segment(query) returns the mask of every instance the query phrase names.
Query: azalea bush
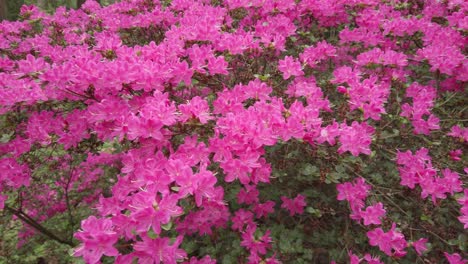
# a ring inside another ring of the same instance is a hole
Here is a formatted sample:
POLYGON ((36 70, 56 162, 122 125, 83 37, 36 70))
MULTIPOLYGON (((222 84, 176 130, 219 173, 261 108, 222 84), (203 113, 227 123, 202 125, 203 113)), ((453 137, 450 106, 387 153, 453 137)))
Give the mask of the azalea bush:
POLYGON ((468 201, 466 155, 468 136, 467 115, 468 49, 468 5, 467 1, 289 0, 246 1, 242 0, 126 0, 104 7, 89 0, 78 11, 59 8, 50 16, 34 6, 22 6, 19 21, 0 23, 0 198, 1 222, 0 263, 46 261, 97 263, 465 263, 467 255, 468 201))

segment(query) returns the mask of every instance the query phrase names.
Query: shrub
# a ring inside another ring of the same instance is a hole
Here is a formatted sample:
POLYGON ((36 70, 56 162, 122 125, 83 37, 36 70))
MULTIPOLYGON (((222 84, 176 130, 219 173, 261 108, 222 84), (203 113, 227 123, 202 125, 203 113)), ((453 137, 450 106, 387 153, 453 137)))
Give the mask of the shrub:
POLYGON ((466 85, 468 80, 466 3, 462 1, 382 1, 370 0, 286 1, 181 1, 127 0, 104 7, 89 0, 78 10, 59 9, 51 16, 32 6, 22 6, 20 21, 0 23, 0 119, 0 202, 3 241, 1 248, 4 261, 52 261, 72 262, 75 256, 89 263, 217 263, 323 263, 336 262, 399 263, 465 263, 468 205, 464 148, 467 144, 466 85))

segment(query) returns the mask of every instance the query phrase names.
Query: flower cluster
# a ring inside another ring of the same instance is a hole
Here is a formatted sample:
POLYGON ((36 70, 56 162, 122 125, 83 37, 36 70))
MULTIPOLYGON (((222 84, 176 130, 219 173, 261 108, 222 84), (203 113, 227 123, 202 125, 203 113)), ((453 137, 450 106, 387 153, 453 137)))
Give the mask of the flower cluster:
POLYGON ((406 186, 412 189, 418 184, 422 189, 421 196, 423 198, 431 197, 433 203, 435 204, 437 199, 445 199, 448 193, 452 195, 457 192, 461 192, 463 190, 462 186, 462 182, 458 173, 454 172, 447 168, 442 170, 443 177, 439 177, 436 169, 432 165, 431 158, 428 154, 428 149, 424 148, 420 148, 414 155, 411 151, 402 152, 398 152, 397 157, 397 162, 400 166, 399 169, 401 180, 401 185, 406 186))
MULTIPOLYGON (((104 6, 93 0, 88 0, 79 10, 60 8, 53 14, 45 13, 34 6, 22 6, 20 21, 0 22, 0 209, 23 221, 24 226, 19 235, 22 244, 39 232, 74 249, 73 255, 93 264, 109 258, 118 263, 217 263, 220 254, 212 250, 197 250, 223 241, 235 248, 236 258, 245 257, 247 263, 281 263, 295 258, 290 247, 281 243, 281 228, 308 228, 311 215, 334 214, 333 206, 318 201, 322 190, 338 191, 338 201, 348 201, 352 218, 368 231, 361 236, 384 253, 377 257, 365 252, 349 253, 350 263, 381 263, 381 257, 403 258, 411 246, 419 256, 427 253, 426 238, 410 242, 408 229, 392 217, 396 205, 379 199, 387 194, 370 196, 375 188, 368 169, 377 162, 398 170, 402 186, 421 189, 421 198, 431 197, 434 207, 449 195, 463 192, 460 222, 468 228, 466 182, 462 174, 463 148, 468 140, 468 129, 459 124, 463 113, 451 109, 459 106, 468 77, 468 64, 466 56, 467 5, 462 1, 439 1, 313 0, 227 0, 221 1, 189 0, 127 0, 104 6), (68 240, 53 234, 46 227, 56 223, 58 219, 67 219, 68 240), (447 164, 434 162, 441 170, 434 168, 429 152, 446 145, 451 149, 438 156, 451 157, 447 164), (432 142, 413 153, 410 149, 420 142, 432 142), (411 121, 414 134, 407 133, 405 117, 411 121), (337 184, 335 188, 322 188, 324 184, 337 184), (310 170, 301 171, 305 163, 310 170)), ((444 249, 433 254, 444 255, 450 263, 463 263, 463 256, 444 249)), ((299 252, 309 258, 316 253, 303 248, 299 252)), ((390 178, 381 185, 393 183, 390 173, 380 172, 390 178)), ((311 244, 299 238, 297 244, 311 244)))

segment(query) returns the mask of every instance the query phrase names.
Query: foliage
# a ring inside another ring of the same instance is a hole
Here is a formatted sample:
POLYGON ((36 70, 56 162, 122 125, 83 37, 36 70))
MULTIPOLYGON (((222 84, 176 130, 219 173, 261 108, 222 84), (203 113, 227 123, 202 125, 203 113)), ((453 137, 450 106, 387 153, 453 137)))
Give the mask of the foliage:
POLYGON ((1 263, 70 262, 100 263, 333 263, 463 263, 467 249, 468 203, 466 156, 465 150, 468 139, 466 92, 468 79, 466 2, 460 1, 381 1, 373 0, 241 1, 129 0, 103 6, 89 0, 78 10, 60 7, 51 15, 33 6, 22 6, 19 21, 0 23, 0 207, 1 263))
MULTIPOLYGON (((60 7, 74 8, 78 8, 81 0, 52 0, 54 1, 48 0, 17 0, 13 1, 7 1, 7 7, 8 13, 6 19, 11 20, 17 20, 19 16, 21 6, 26 5, 36 5, 44 11, 48 13, 54 13, 57 8, 60 7)), ((114 0, 100 0, 99 3, 104 6, 110 5, 116 1, 114 0)))

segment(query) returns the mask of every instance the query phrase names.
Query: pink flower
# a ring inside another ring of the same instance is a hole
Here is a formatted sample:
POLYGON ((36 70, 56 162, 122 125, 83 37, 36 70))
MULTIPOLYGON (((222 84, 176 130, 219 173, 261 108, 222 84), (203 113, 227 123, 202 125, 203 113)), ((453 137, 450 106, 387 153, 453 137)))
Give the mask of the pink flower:
POLYGON ((234 230, 237 230, 242 231, 244 228, 244 226, 252 225, 254 223, 253 220, 253 213, 249 211, 247 211, 243 209, 239 209, 232 218, 232 223, 233 223, 231 228, 234 230))
POLYGON ((249 205, 258 203, 259 199, 258 198, 259 192, 255 185, 245 185, 239 192, 237 196, 237 200, 239 204, 245 204, 249 205))
POLYGON ((464 215, 462 215, 457 218, 463 225, 464 223, 464 229, 468 229, 468 214, 464 215))
POLYGON ((461 157, 460 157, 462 154, 463 153, 461 149, 455 149, 457 150, 453 150, 449 152, 449 155, 452 160, 456 161, 460 161, 461 159, 461 157))
POLYGON ((207 102, 203 99, 198 96, 192 98, 187 104, 183 104, 179 105, 179 109, 181 113, 181 115, 179 119, 180 121, 185 122, 191 118, 198 118, 201 124, 206 124, 208 121, 213 119, 213 117, 211 116, 209 107, 207 102))
POLYGON ((282 202, 283 200, 283 205, 282 203, 281 208, 283 208, 287 209, 290 213, 291 216, 294 216, 296 214, 302 214, 305 206, 306 206, 305 197, 299 194, 292 200, 284 196, 281 197, 282 202))
POLYGON ((248 184, 251 180, 249 176, 249 173, 253 170, 247 166, 244 162, 238 159, 232 159, 232 160, 222 163, 221 166, 226 173, 225 181, 229 183, 229 182, 233 182, 235 179, 239 179, 242 184, 248 184))
POLYGON ((28 54, 25 60, 22 60, 18 61, 18 71, 23 73, 25 74, 34 73, 38 73, 48 69, 49 68, 49 64, 45 62, 45 61, 42 57, 36 58, 30 54, 28 54))
MULTIPOLYGON (((196 44, 191 47, 187 49, 187 53, 190 59, 192 67, 192 69, 205 74, 205 70, 203 68, 207 66, 206 62, 209 58, 213 58, 213 51, 211 46, 207 45, 200 46, 196 44)), ((212 63, 213 64, 213 60, 212 63)))
MULTIPOLYGON (((459 221, 464 224, 464 228, 467 229, 468 227, 468 189, 464 189, 464 196, 460 198, 457 200, 459 204, 463 205, 462 206, 461 211, 460 209, 461 214, 458 218, 459 221)), ((466 169, 465 170, 466 173, 468 170, 466 169)))
POLYGON ((181 215, 183 212, 182 208, 177 205, 180 197, 176 194, 172 194, 160 195, 154 192, 154 186, 140 192, 133 196, 132 203, 130 207, 132 212, 131 217, 137 224, 137 232, 146 232, 152 227, 155 234, 160 234, 161 230, 161 224, 166 224, 170 222, 172 217, 181 215))
MULTIPOLYGON (((204 257, 200 259, 198 259, 195 257, 191 257, 188 263, 186 264, 216 264, 216 260, 211 258, 211 257, 207 255, 207 256, 204 257)), ((186 263, 185 261, 184 263, 186 263)))
POLYGON ((461 141, 468 141, 468 128, 463 128, 458 125, 456 125, 452 127, 450 132, 447 135, 457 138, 461 141))
POLYGON ((170 238, 164 237, 159 237, 152 239, 146 235, 141 235, 143 241, 136 242, 133 248, 136 252, 142 254, 139 257, 141 263, 158 263, 176 264, 177 262, 186 258, 186 252, 178 247, 182 242, 184 236, 178 236, 174 242, 170 246, 170 238))
POLYGON ((371 231, 367 232, 367 235, 369 239, 369 244, 373 246, 378 246, 380 250, 389 256, 401 257, 406 255, 405 248, 407 247, 407 243, 405 239, 403 234, 395 230, 397 225, 394 222, 391 229, 388 232, 384 232, 381 228, 377 228, 371 231))
POLYGON ((364 258, 363 259, 367 261, 368 264, 383 264, 385 263, 381 262, 378 256, 374 257, 373 257, 369 254, 365 254, 364 258))
POLYGON ((341 154, 347 151, 351 152, 352 156, 357 156, 361 153, 368 155, 371 155, 370 145, 372 141, 372 135, 375 131, 374 128, 366 123, 359 123, 354 121, 351 126, 348 126, 344 123, 341 124, 340 138, 339 138, 341 145, 337 152, 341 154))
POLYGON ((349 202, 351 202, 355 200, 364 200, 367 196, 368 193, 371 188, 371 186, 365 183, 365 179, 361 177, 362 178, 355 178, 354 183, 348 182, 346 182, 342 184, 337 184, 337 188, 338 192, 337 200, 346 200, 349 202))
POLYGON ((463 183, 458 173, 454 172, 447 168, 446 168, 442 170, 442 175, 445 177, 440 180, 440 185, 444 186, 444 190, 446 193, 450 193, 452 195, 457 192, 461 192, 463 189, 462 187, 463 183))
POLYGON ((198 173, 194 175, 195 187, 194 193, 196 204, 197 206, 201 206, 203 202, 203 198, 206 198, 207 200, 211 200, 215 199, 216 195, 216 193, 214 185, 216 184, 217 180, 216 178, 211 171, 204 169, 206 168, 201 168, 199 173, 198 173))
POLYGON ((208 68, 211 75, 218 74, 228 75, 229 73, 227 69, 228 69, 228 64, 225 60, 223 56, 218 56, 220 57, 210 57, 208 60, 208 68))
POLYGON ((449 263, 450 264, 464 264, 468 262, 468 260, 463 260, 461 256, 458 253, 450 254, 446 252, 444 252, 444 254, 449 263))
POLYGON ((335 47, 329 44, 325 41, 321 41, 315 46, 309 47, 304 49, 304 53, 300 54, 300 58, 303 63, 307 63, 310 67, 314 68, 317 67, 317 64, 324 60, 328 57, 335 57, 337 52, 335 47))
POLYGON ((246 231, 242 233, 242 237, 241 246, 246 247, 251 253, 256 254, 262 254, 262 255, 266 254, 267 249, 271 247, 271 244, 272 240, 270 236, 271 231, 267 230, 264 234, 264 235, 258 238, 255 235, 256 229, 257 229, 255 225, 249 225, 246 230, 246 231))
POLYGON ((116 256, 120 253, 113 246, 118 240, 118 234, 113 231, 113 224, 111 220, 107 219, 98 219, 91 215, 89 218, 82 221, 81 226, 82 230, 75 234, 74 237, 81 241, 82 243, 79 247, 75 249, 73 255, 76 256, 82 256, 86 262, 91 264, 98 263, 100 259, 103 255, 110 256, 116 256))
POLYGON ((189 212, 185 218, 182 222, 178 221, 176 229, 179 233, 185 234, 184 233, 192 234, 197 232, 201 235, 211 235, 213 231, 212 228, 225 228, 226 224, 229 219, 230 215, 228 208, 220 202, 212 201, 214 202, 208 202, 201 207, 201 210, 193 211, 189 212))
POLYGON ((348 252, 349 260, 350 264, 358 264, 362 261, 361 260, 358 256, 354 254, 350 251, 348 252))
POLYGON ((270 99, 270 95, 273 89, 268 85, 266 83, 262 82, 258 79, 254 79, 256 80, 251 81, 246 85, 244 85, 240 84, 235 86, 234 89, 239 89, 239 93, 242 93, 245 98, 245 99, 252 98, 250 99, 263 100, 261 101, 270 99))
POLYGON ((26 186, 26 187, 30 185, 30 170, 26 164, 20 164, 13 158, 0 158, 0 184, 4 184, 11 187, 15 188, 19 188, 22 186, 26 186))
POLYGON ((319 137, 315 140, 321 144, 325 142, 327 142, 332 146, 336 144, 336 137, 340 135, 339 125, 338 123, 334 121, 333 123, 325 127, 321 128, 319 137))
POLYGON ((302 68, 301 63, 292 57, 287 55, 284 59, 279 61, 278 69, 283 73, 283 78, 286 80, 290 78, 292 76, 300 76, 304 74, 302 70, 302 68))
POLYGON ((421 256, 427 249, 427 245, 425 244, 429 241, 428 240, 427 238, 422 238, 416 241, 412 242, 412 245, 417 253, 417 254, 421 256))
POLYGON ((275 204, 273 201, 268 201, 264 203, 255 204, 253 210, 257 218, 260 218, 265 217, 269 214, 273 213, 275 204))
POLYGON ((387 98, 390 93, 390 85, 384 82, 379 81, 375 75, 371 77, 360 82, 352 82, 350 85, 350 89, 346 91, 346 94, 349 95, 349 100, 350 110, 358 109, 362 111, 365 119, 370 118, 376 120, 380 120, 380 114, 384 114, 385 112, 384 104, 387 100, 387 98))
POLYGON ((367 207, 365 211, 361 212, 361 217, 362 217, 364 221, 364 225, 368 225, 373 224, 379 225, 382 223, 381 222, 380 218, 384 216, 387 210, 383 209, 383 204, 379 202, 379 203, 376 204, 372 206, 367 207))
POLYGON ((453 45, 443 44, 437 44, 441 42, 436 42, 436 44, 429 45, 417 51, 417 58, 421 60, 426 59, 432 67, 431 66, 431 71, 441 70, 439 72, 449 75, 453 75, 457 67, 462 64, 465 59, 465 57, 458 47, 453 45))

